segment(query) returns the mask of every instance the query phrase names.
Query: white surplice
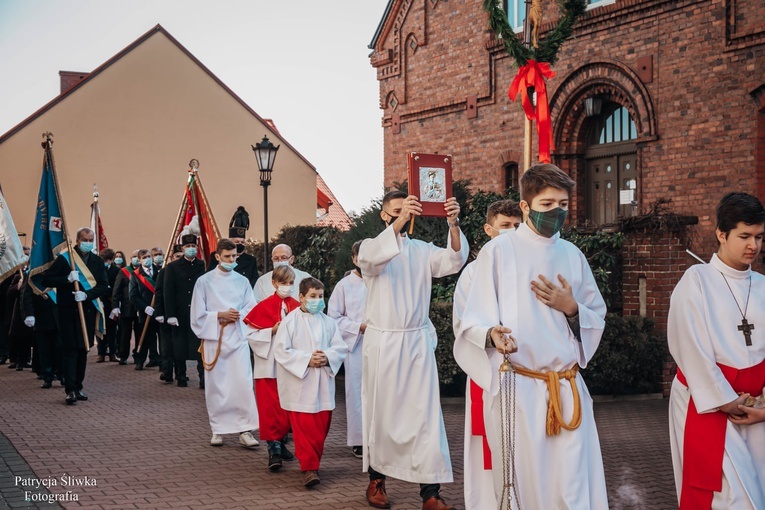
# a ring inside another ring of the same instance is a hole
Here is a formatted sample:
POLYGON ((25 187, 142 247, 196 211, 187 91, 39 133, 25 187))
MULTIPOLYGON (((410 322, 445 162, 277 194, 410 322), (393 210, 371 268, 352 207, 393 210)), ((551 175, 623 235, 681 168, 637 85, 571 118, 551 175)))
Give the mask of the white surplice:
MULTIPOLYGON (((471 410, 472 402, 470 387, 472 380, 468 376, 466 384, 464 444, 463 466, 465 506, 467 510, 475 510, 490 509, 496 506, 493 476, 491 469, 484 469, 484 454, 482 437, 473 435, 471 410)), ((461 327, 461 321, 475 269, 475 260, 464 268, 456 285, 453 300, 453 327, 456 338, 461 327)), ((457 361, 473 352, 472 347, 464 342, 454 342, 454 356, 457 361)), ((492 396, 487 392, 483 391, 484 413, 490 408, 492 401, 492 396)), ((486 356, 501 358, 495 348, 486 349, 486 356)), ((494 365, 502 363, 500 358, 494 365)))
POLYGON ((221 326, 218 321, 217 313, 232 308, 240 312, 240 320, 224 327, 220 355, 213 369, 205 372, 205 396, 211 429, 214 434, 238 433, 257 429, 259 425, 258 414, 252 386, 252 370, 250 362, 250 350, 245 333, 246 327, 242 320, 256 304, 249 282, 244 276, 232 271, 224 271, 219 266, 198 279, 194 287, 191 305, 191 327, 196 336, 203 341, 205 362, 211 363, 215 358, 221 326))
MULTIPOLYGON (((717 363, 734 368, 741 369, 757 365, 765 359, 765 276, 750 270, 738 271, 725 264, 714 254, 709 264, 694 265, 687 270, 674 290, 671 298, 667 332, 670 351, 679 368, 684 374, 689 388, 675 379, 672 384, 670 400, 670 436, 675 479, 679 500, 682 486, 683 446, 687 410, 692 397, 698 413, 708 413, 736 399, 738 395, 724 377, 717 363), (752 346, 746 346, 744 335, 737 328, 742 318, 733 295, 750 323, 756 326, 751 333, 752 346), (751 276, 751 291, 747 308, 746 304, 751 276)), ((741 510, 754 509, 765 509, 765 423, 738 425, 728 421, 726 428, 722 491, 714 493, 712 508, 741 510)))
POLYGON ((390 226, 375 238, 365 240, 360 247, 358 263, 367 287, 367 297, 364 315, 367 325, 363 347, 362 408, 364 459, 363 470, 367 471, 370 466, 380 473, 410 482, 427 484, 453 481, 451 462, 441 408, 435 351, 437 339, 428 317, 433 277, 442 277, 456 273, 466 263, 469 247, 464 235, 460 232, 461 248, 457 253, 451 247, 451 234, 447 240, 447 248, 438 248, 432 244, 399 235, 390 226))
POLYGON ((274 356, 277 362, 277 384, 281 406, 284 410, 307 413, 315 413, 334 410, 335 405, 335 377, 347 354, 348 348, 341 336, 335 321, 323 313, 312 314, 297 308, 286 316, 277 331, 274 341, 274 356), (311 356, 317 350, 323 351, 329 362, 328 366, 318 367, 309 367, 311 356))
MULTIPOLYGON (((275 335, 272 335, 272 328, 256 329, 247 324, 246 331, 248 342, 253 353, 253 379, 276 378, 276 361, 274 357, 274 343, 275 335)), ((283 321, 287 314, 287 305, 282 301, 281 310, 281 317, 283 321)))
MULTIPOLYGON (((586 259, 576 246, 556 235, 546 238, 535 233, 524 223, 515 232, 499 236, 483 247, 475 263, 475 269, 454 350, 457 362, 473 380, 493 397, 484 414, 488 439, 491 450, 495 492, 498 499, 502 486, 502 471, 498 365, 496 357, 487 355, 486 338, 488 328, 500 324, 511 329, 518 343, 518 352, 511 355, 511 362, 532 370, 544 372, 568 370, 578 364, 583 369, 598 347, 603 330, 606 308, 586 259), (559 285, 557 274, 562 275, 570 285, 578 306, 581 342, 573 333, 564 314, 543 304, 531 290, 531 283, 540 274, 559 285)), ((546 416, 549 395, 545 381, 516 375, 516 476, 522 508, 599 510, 608 508, 603 465, 591 398, 581 375, 577 374, 575 381, 580 395, 582 418, 581 425, 573 431, 563 429, 555 436, 546 436, 546 416)), ((573 395, 569 382, 563 379, 559 385, 564 420, 570 423, 573 413, 573 395)))
MULTIPOLYGON (((259 277, 253 289, 256 301, 259 302, 274 294, 275 290, 272 281, 273 271, 270 271, 259 277)), ((294 299, 299 300, 299 285, 302 280, 311 277, 310 274, 300 270, 293 266, 291 267, 295 274, 294 284, 291 295, 294 299)))
POLYGON ((363 441, 362 426, 362 402, 361 391, 363 334, 360 330, 366 299, 366 286, 362 278, 353 271, 337 283, 329 300, 327 314, 337 322, 343 339, 348 346, 349 352, 344 363, 345 369, 345 397, 347 425, 347 446, 361 446, 363 441))

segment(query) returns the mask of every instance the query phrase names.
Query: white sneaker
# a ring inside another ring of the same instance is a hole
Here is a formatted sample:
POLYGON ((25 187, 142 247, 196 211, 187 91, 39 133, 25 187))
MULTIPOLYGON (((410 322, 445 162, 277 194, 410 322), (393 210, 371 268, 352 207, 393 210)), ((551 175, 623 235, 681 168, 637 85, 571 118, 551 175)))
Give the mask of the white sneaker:
POLYGON ((259 441, 254 438, 251 432, 247 431, 240 434, 239 439, 240 444, 248 448, 259 446, 259 441))
POLYGON ((212 446, 222 446, 223 444, 223 440, 221 436, 217 434, 213 434, 209 444, 212 446))

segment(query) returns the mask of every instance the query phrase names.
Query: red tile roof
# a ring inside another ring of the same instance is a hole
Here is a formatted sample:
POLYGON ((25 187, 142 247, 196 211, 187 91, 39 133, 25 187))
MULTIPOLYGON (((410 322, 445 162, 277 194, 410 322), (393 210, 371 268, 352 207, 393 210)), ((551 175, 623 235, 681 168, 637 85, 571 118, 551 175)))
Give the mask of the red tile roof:
POLYGON ((343 231, 347 231, 353 226, 353 222, 349 216, 335 197, 321 176, 317 174, 317 226, 333 226, 343 231))

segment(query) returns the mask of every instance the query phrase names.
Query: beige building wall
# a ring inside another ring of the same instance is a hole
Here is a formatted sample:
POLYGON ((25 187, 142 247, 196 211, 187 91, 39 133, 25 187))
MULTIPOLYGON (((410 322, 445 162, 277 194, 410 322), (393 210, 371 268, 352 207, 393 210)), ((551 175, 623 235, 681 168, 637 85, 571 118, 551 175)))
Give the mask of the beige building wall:
POLYGON ((274 236, 284 224, 314 224, 316 219, 316 171, 159 30, 150 37, 9 138, 0 144, 0 182, 18 230, 27 233, 30 244, 43 158, 40 135, 45 131, 54 132, 54 153, 67 218, 72 235, 77 227, 88 225, 94 181, 98 186, 103 221, 110 247, 127 251, 157 245, 166 247, 181 203, 190 159, 200 160, 200 176, 223 237, 228 235, 228 223, 238 205, 244 205, 250 214, 249 237, 263 238, 263 190, 251 145, 260 141, 265 133, 275 145, 280 144, 269 192, 269 235, 274 236))

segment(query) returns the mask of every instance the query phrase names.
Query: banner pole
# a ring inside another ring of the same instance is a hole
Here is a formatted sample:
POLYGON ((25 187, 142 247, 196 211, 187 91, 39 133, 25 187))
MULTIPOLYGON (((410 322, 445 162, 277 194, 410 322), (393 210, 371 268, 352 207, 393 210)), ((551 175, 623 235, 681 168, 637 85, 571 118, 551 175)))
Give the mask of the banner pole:
MULTIPOLYGON (((52 151, 53 135, 50 131, 43 133, 44 140, 43 145, 46 155, 49 159, 52 172, 63 225, 64 236, 66 239, 69 256, 70 267, 72 271, 76 270, 72 243, 68 231, 68 225, 65 214, 65 210, 61 196, 60 187, 55 166, 55 162, 52 151)), ((90 348, 82 301, 77 302, 84 345, 86 352, 89 352, 90 348)), ((81 291, 79 280, 74 282, 75 293, 81 291)))

